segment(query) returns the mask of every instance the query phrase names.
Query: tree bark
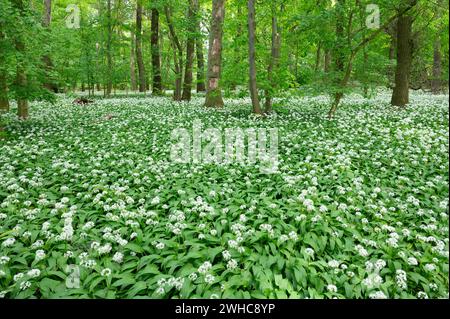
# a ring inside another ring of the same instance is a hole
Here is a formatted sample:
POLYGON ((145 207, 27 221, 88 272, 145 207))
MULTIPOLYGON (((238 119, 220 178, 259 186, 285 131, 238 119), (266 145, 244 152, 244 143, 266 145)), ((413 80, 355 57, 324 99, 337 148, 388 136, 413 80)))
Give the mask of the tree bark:
POLYGON ((136 70, 135 61, 135 56, 136 52, 135 47, 135 37, 133 33, 131 33, 131 39, 130 58, 130 75, 131 89, 132 91, 136 91, 137 89, 136 70))
POLYGON ((203 43, 201 38, 196 39, 196 49, 197 69, 197 83, 196 87, 197 89, 197 93, 206 91, 205 82, 204 58, 203 53, 203 43))
POLYGON ((161 66, 160 54, 159 39, 159 10, 156 8, 152 8, 151 13, 151 42, 152 64, 153 77, 152 84, 152 95, 162 95, 162 89, 161 66))
POLYGON ((169 32, 171 40, 174 53, 175 79, 175 88, 173 98, 176 102, 181 100, 182 78, 182 74, 183 52, 182 47, 174 27, 171 14, 171 10, 168 6, 164 6, 167 23, 169 27, 169 32))
POLYGON ((255 32, 256 28, 255 13, 255 0, 248 0, 248 18, 249 56, 249 84, 250 92, 252 103, 252 107, 253 113, 262 114, 262 112, 259 101, 257 85, 256 70, 256 62, 255 55, 256 57, 255 46, 255 32))
POLYGON ((316 53, 316 58, 315 65, 314 69, 316 73, 318 71, 320 67, 320 63, 322 55, 322 45, 320 41, 317 46, 316 53))
POLYGON ((225 10, 225 0, 213 0, 212 17, 210 31, 208 55, 207 84, 207 89, 205 103, 205 107, 222 107, 224 104, 221 91, 220 82, 222 58, 222 47, 223 25, 225 10))
POLYGON ((198 0, 189 0, 189 5, 187 19, 189 21, 187 41, 186 48, 186 57, 184 78, 183 87, 182 100, 190 101, 191 97, 192 84, 193 78, 193 68, 194 56, 195 52, 196 32, 198 5, 198 0))
POLYGON ((273 90, 275 90, 277 86, 276 80, 275 82, 273 73, 276 72, 279 65, 280 54, 281 44, 281 36, 278 29, 278 24, 275 5, 273 5, 272 10, 272 28, 271 51, 271 57, 268 68, 268 80, 270 88, 265 90, 265 113, 270 113, 272 110, 272 102, 273 90))
POLYGON ((397 21, 397 62, 395 74, 395 84, 391 100, 391 104, 395 106, 399 106, 403 107, 409 103, 409 84, 411 61, 411 37, 412 19, 410 15, 401 15, 397 21))
MULTIPOLYGON (((14 38, 15 48, 18 53, 17 57, 16 76, 16 92, 18 111, 18 118, 26 120, 29 116, 29 111, 27 95, 27 89, 28 83, 26 71, 25 45, 21 34, 16 34, 14 38)), ((14 0, 14 4, 18 9, 22 16, 26 15, 24 8, 23 1, 21 0, 14 0)))
POLYGON ((331 62, 332 58, 331 54, 331 50, 327 49, 324 54, 324 72, 327 73, 330 71, 331 62))
MULTIPOLYGON (((8 94, 7 81, 7 73, 6 69, 4 51, 0 49, 0 104, 0 113, 5 112, 9 112, 10 107, 9 104, 8 94)), ((2 34, 1 29, 2 26, 0 24, 0 46, 4 45, 3 44, 4 38, 3 32, 2 34)))
POLYGON ((441 43, 439 35, 436 40, 434 42, 434 48, 433 69, 433 77, 431 83, 432 92, 435 94, 438 94, 442 92, 441 84, 442 72, 442 64, 441 43))
POLYGON ((107 30, 106 53, 107 62, 106 81, 106 94, 105 94, 108 98, 111 94, 112 90, 112 6, 111 1, 113 0, 108 0, 107 3, 107 30))
MULTIPOLYGON (((47 53, 43 55, 42 59, 45 69, 46 77, 43 86, 47 89, 56 93, 58 92, 57 86, 51 78, 51 72, 53 69, 53 64, 50 55, 47 53)), ((44 0, 44 11, 42 23, 42 27, 48 31, 49 31, 51 22, 51 12, 52 0, 44 0)))
POLYGON ((146 82, 145 69, 143 60, 142 49, 142 10, 143 12, 142 5, 142 0, 137 0, 136 15, 136 55, 138 67, 139 85, 139 92, 146 92, 146 82))

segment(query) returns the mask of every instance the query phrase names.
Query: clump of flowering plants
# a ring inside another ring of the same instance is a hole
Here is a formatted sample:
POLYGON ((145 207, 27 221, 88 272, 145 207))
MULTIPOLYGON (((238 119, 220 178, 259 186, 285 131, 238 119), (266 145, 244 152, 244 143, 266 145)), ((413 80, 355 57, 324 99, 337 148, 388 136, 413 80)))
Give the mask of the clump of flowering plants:
POLYGON ((56 106, 41 102, 32 104, 31 120, 25 122, 9 117, 5 119, 8 138, 0 140, 0 297, 11 298, 143 298, 448 298, 448 275, 448 96, 413 95, 411 104, 402 111, 386 105, 389 98, 382 92, 370 100, 351 95, 345 99, 336 120, 326 120, 327 97, 287 98, 277 101, 276 113, 263 119, 250 116, 248 99, 230 99, 223 110, 204 109, 200 97, 187 104, 174 103, 165 98, 121 98, 98 101, 89 107, 71 105, 69 100, 61 99, 56 106), (181 127, 189 128, 196 119, 211 127, 278 128, 278 173, 263 174, 256 163, 247 166, 240 163, 178 163, 170 161, 171 131, 181 127))

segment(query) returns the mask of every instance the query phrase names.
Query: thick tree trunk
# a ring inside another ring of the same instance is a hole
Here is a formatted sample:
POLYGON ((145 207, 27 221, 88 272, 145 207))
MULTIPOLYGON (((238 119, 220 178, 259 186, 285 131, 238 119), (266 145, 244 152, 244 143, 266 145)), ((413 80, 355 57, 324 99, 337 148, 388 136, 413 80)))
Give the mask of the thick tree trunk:
POLYGON ((441 84, 442 72, 442 64, 441 43, 439 36, 434 42, 434 49, 433 70, 433 77, 431 83, 432 92, 435 94, 438 94, 442 92, 441 84))
POLYGON ((265 94, 265 112, 269 114, 272 110, 272 102, 273 90, 276 89, 277 85, 276 81, 274 79, 274 72, 276 72, 279 65, 280 52, 281 46, 281 37, 278 28, 278 23, 276 13, 276 9, 273 5, 272 10, 272 28, 271 51, 271 57, 268 68, 268 81, 271 89, 266 89, 265 94))
POLYGON ((107 3, 107 30, 106 53, 107 62, 106 79, 106 94, 105 94, 108 98, 111 94, 112 90, 112 6, 111 1, 113 0, 108 0, 107 3))
POLYGON ((409 103, 409 84, 411 61, 411 38, 412 18, 408 15, 401 15, 397 21, 397 62, 395 76, 395 85, 392 96, 391 104, 395 106, 399 106, 403 107, 409 103))
POLYGON ((202 40, 203 39, 200 38, 196 39, 196 49, 197 69, 197 83, 196 87, 197 89, 197 93, 206 91, 205 82, 204 58, 203 53, 203 45, 202 40))
POLYGON ((171 9, 167 6, 164 7, 167 22, 169 29, 170 36, 174 53, 175 87, 173 98, 176 101, 180 101, 181 99, 182 80, 183 52, 181 44, 175 30, 172 19, 171 13, 171 9))
POLYGON ((135 49, 135 37, 133 33, 131 35, 131 39, 130 58, 130 75, 131 89, 132 91, 136 91, 137 89, 136 70, 135 55, 136 54, 135 49))
POLYGON ((151 42, 152 64, 153 77, 152 92, 153 95, 162 95, 162 89, 161 66, 160 54, 159 39, 159 12, 157 8, 152 8, 151 15, 151 42))
POLYGON ((255 0, 248 0, 248 33, 249 41, 248 39, 249 47, 249 85, 252 104, 253 113, 262 114, 262 112, 259 101, 257 85, 256 70, 256 62, 255 55, 256 57, 255 46, 255 32, 256 28, 255 13, 255 0))
POLYGON ((207 78, 207 90, 205 102, 205 107, 221 107, 224 105, 221 91, 220 82, 222 58, 222 47, 223 25, 225 10, 225 0, 213 0, 212 16, 209 41, 207 78))
MULTIPOLYGON (((8 96, 7 79, 7 75, 6 66, 4 62, 5 61, 4 52, 3 50, 0 50, 0 113, 5 112, 9 112, 9 101, 8 96)), ((0 24, 0 46, 4 45, 3 44, 4 38, 3 32, 2 34, 1 29, 2 26, 0 24)))
POLYGON ((192 84, 193 80, 193 66, 195 50, 196 34, 197 18, 198 4, 198 0, 189 0, 189 6, 188 10, 187 19, 189 21, 187 42, 186 47, 186 57, 184 78, 182 100, 190 101, 191 97, 192 84))
POLYGON ((136 15, 136 55, 138 68, 139 84, 139 92, 146 92, 146 78, 142 52, 142 0, 137 0, 136 15))

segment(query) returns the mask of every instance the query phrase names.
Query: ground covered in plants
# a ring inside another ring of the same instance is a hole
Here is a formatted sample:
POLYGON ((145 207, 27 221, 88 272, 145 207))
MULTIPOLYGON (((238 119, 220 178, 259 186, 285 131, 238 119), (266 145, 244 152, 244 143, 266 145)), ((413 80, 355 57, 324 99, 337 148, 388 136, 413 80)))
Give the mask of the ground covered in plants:
POLYGON ((0 297, 11 298, 267 298, 449 298, 448 164, 449 112, 448 97, 414 93, 409 108, 401 110, 389 106, 389 95, 382 92, 368 101, 356 95, 347 97, 334 120, 327 120, 328 97, 287 97, 276 101, 276 114, 264 119, 251 116, 249 99, 228 99, 223 111, 202 108, 203 98, 196 98, 190 103, 177 104, 166 98, 135 97, 100 100, 93 104, 73 106, 72 99, 60 97, 56 104, 33 102, 30 121, 20 122, 12 114, 5 119, 7 136, 0 141, 0 297), (170 133, 175 128, 190 127, 196 118, 211 127, 276 127, 279 131, 279 173, 263 175, 257 165, 179 164, 170 161, 170 133))

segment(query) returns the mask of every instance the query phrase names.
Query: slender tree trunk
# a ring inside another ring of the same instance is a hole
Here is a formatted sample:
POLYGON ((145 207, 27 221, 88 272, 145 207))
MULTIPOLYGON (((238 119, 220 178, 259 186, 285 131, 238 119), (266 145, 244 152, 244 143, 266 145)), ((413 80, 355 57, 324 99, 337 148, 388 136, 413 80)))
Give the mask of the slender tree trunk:
MULTIPOLYGON (((7 78, 7 73, 6 69, 4 51, 0 49, 0 113, 5 112, 9 112, 9 101, 8 97, 7 78)), ((2 26, 0 24, 0 46, 3 46, 4 36, 2 32, 1 33, 1 28, 2 26)))
POLYGON ((324 72, 326 73, 330 72, 331 62, 332 58, 331 54, 331 50, 330 49, 326 49, 324 55, 324 72))
POLYGON ((206 91, 205 82, 204 58, 203 53, 203 43, 201 38, 197 38, 199 39, 196 39, 196 48, 197 68, 197 93, 206 91))
MULTIPOLYGON (((16 50, 18 53, 17 57, 16 76, 16 91, 18 111, 18 117, 21 119, 27 119, 29 116, 29 111, 27 95, 27 89, 28 83, 26 71, 26 58, 24 57, 25 51, 25 46, 24 41, 21 34, 17 33, 14 38, 15 46, 16 50)), ((22 15, 26 15, 24 8, 23 1, 21 0, 14 0, 14 4, 22 15)))
POLYGON ((279 65, 280 54, 281 44, 281 36, 278 29, 278 24, 275 3, 272 8, 272 26, 271 53, 271 57, 268 68, 268 81, 271 89, 266 89, 265 94, 265 112, 269 114, 272 110, 272 100, 273 90, 276 90, 277 84, 274 78, 274 72, 276 72, 279 65))
POLYGON ((131 39, 130 58, 130 75, 131 89, 132 91, 136 91, 137 89, 136 70, 135 55, 136 54, 135 49, 135 37, 133 33, 131 35, 131 39))
MULTIPOLYGON (((51 78, 51 72, 53 69, 53 64, 50 55, 47 53, 43 55, 42 60, 45 68, 46 78, 43 85, 47 89, 56 93, 58 90, 57 86, 51 78)), ((44 0, 44 11, 42 23, 42 27, 48 31, 50 30, 51 16, 51 11, 52 1, 50 0, 44 0)))
POLYGON ((320 67, 320 63, 322 55, 321 50, 322 52, 322 44, 320 41, 317 46, 316 53, 316 58, 315 65, 314 69, 316 73, 318 71, 320 67))
POLYGON ((145 69, 143 60, 142 49, 142 0, 137 0, 136 15, 136 55, 138 68, 139 84, 139 92, 146 92, 146 83, 145 78, 146 80, 145 69))
POLYGON ((189 0, 189 6, 188 10, 187 19, 189 21, 187 42, 186 47, 186 57, 184 78, 182 100, 190 101, 191 97, 192 84, 193 80, 193 64, 194 60, 196 36, 196 32, 198 4, 198 0, 189 0))
POLYGON ((221 91, 220 82, 222 58, 222 47, 223 25, 225 10, 225 0, 213 0, 212 16, 209 41, 208 58, 207 81, 207 89, 205 103, 205 107, 222 107, 224 104, 221 91))
POLYGON ((176 102, 181 100, 182 78, 183 54, 182 46, 176 33, 173 23, 171 14, 171 10, 168 5, 164 7, 167 22, 174 52, 175 77, 175 88, 173 98, 176 102))
POLYGON ((345 17, 343 12, 345 4, 345 0, 337 0, 337 4, 336 29, 336 36, 337 42, 335 46, 333 54, 334 62, 334 70, 339 76, 337 76, 334 84, 336 85, 337 89, 333 97, 333 102, 329 111, 328 116, 331 119, 334 115, 341 100, 343 96, 343 93, 340 89, 343 83, 339 79, 344 72, 345 62, 344 44, 346 41, 344 38, 344 21, 345 17))
POLYGON ((395 75, 395 85, 392 96, 391 104, 395 106, 399 106, 403 107, 409 103, 409 84, 411 61, 411 37, 412 19, 410 15, 401 15, 397 21, 397 63, 395 75))
POLYGON ((441 84, 442 72, 442 64, 441 43, 439 35, 436 40, 434 42, 434 49, 433 70, 433 77, 431 83, 432 92, 435 94, 438 94, 442 92, 441 84))
POLYGON ((248 39, 249 47, 249 85, 252 104, 253 113, 262 114, 262 112, 259 101, 257 85, 256 68, 256 62, 255 55, 256 57, 255 46, 255 32, 256 28, 255 13, 255 0, 248 0, 248 33, 249 41, 248 39))
POLYGON ((112 8, 111 1, 113 0, 108 0, 107 3, 107 31, 106 54, 107 61, 106 82, 106 95, 108 98, 111 94, 112 90, 112 8))
POLYGON ((153 77, 152 92, 153 95, 162 95, 162 89, 161 66, 160 52, 159 41, 159 12, 157 8, 152 8, 151 13, 151 42, 152 64, 153 77))

